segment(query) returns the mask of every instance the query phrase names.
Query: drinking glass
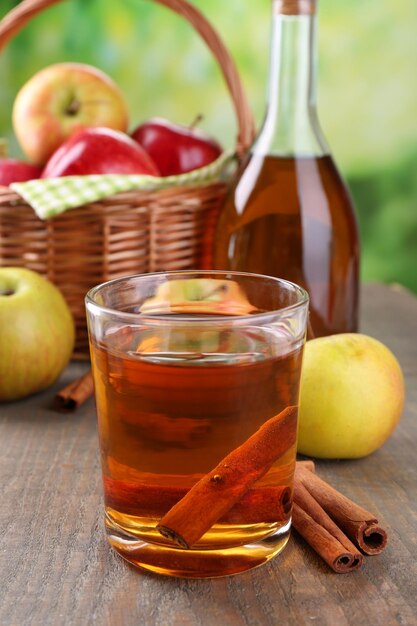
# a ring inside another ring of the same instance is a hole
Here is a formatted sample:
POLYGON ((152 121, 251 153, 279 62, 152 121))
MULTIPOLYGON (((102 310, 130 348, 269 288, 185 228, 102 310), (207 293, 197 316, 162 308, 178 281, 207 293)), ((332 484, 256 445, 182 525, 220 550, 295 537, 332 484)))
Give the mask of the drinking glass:
POLYGON ((280 279, 246 273, 214 271, 181 271, 132 276, 109 281, 88 291, 86 302, 103 474, 106 531, 109 544, 128 561, 140 567, 165 575, 195 578, 230 575, 258 566, 278 554, 288 541, 291 523, 292 485, 296 453, 297 411, 302 354, 305 340, 309 296, 301 287, 280 279))

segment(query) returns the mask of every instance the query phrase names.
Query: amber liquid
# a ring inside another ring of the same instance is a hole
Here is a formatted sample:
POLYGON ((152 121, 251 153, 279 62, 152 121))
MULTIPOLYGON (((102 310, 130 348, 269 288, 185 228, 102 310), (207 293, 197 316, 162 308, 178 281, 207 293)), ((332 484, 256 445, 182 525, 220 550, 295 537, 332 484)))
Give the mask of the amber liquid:
POLYGON ((359 252, 357 224, 349 194, 330 156, 285 158, 254 154, 250 156, 224 206, 217 230, 214 260, 214 268, 253 272, 287 279, 304 287, 310 295, 310 319, 314 335, 318 336, 357 330, 359 252))
MULTIPOLYGON (((237 520, 216 523, 191 550, 180 549, 157 532, 156 525, 169 508, 196 482, 219 463, 224 457, 247 439, 266 421, 288 406, 297 404, 302 345, 293 345, 283 332, 259 328, 243 329, 232 333, 207 331, 204 339, 193 346, 193 354, 184 351, 184 346, 193 338, 182 330, 169 330, 169 336, 157 330, 154 337, 148 336, 145 342, 154 351, 145 355, 136 353, 137 346, 143 339, 138 331, 125 328, 108 336, 104 343, 91 345, 104 481, 107 531, 110 543, 126 558, 137 565, 165 574, 198 577, 232 574, 263 563, 281 550, 288 538, 291 502, 277 520, 251 513, 249 522, 237 520), (211 352, 199 352, 211 345, 211 352), (226 344, 228 352, 221 352, 226 344), (251 543, 250 551, 244 547, 251 543)), ((260 488, 274 486, 291 487, 295 460, 295 446, 290 441, 287 451, 253 487, 260 488)))

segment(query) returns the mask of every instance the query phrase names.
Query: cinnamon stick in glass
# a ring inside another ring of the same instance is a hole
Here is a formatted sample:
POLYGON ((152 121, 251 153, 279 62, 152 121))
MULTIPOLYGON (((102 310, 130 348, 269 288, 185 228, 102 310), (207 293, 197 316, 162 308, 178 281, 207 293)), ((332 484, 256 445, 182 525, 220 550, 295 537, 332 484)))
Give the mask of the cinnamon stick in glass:
POLYGON ((387 533, 380 525, 374 515, 349 499, 313 473, 301 467, 296 469, 296 480, 301 482, 316 501, 329 516, 350 539, 367 555, 373 555, 381 553, 387 544, 387 533))
MULTIPOLYGON (((146 484, 138 484, 117 480, 104 476, 104 489, 106 506, 125 513, 132 515, 160 518, 169 509, 185 496, 188 491, 186 487, 175 487, 146 484)), ((227 512, 219 519, 219 523, 238 524, 250 524, 262 522, 274 522, 287 519, 291 505, 291 488, 283 486, 263 486, 265 487, 252 488, 227 512)))
POLYGON ((188 549, 198 541, 210 528, 238 502, 256 481, 267 473, 272 466, 296 441, 297 421, 297 406, 291 406, 267 421, 247 440, 223 459, 216 467, 196 483, 180 501, 176 503, 160 521, 157 528, 162 535, 174 541, 183 548, 188 549))
MULTIPOLYGON (((189 492, 189 487, 173 486, 168 484, 169 476, 164 477, 163 483, 151 482, 144 483, 133 480, 121 480, 103 474, 103 483, 106 506, 131 515, 155 517, 160 518, 182 498, 189 492)), ((287 519, 290 507, 291 491, 288 486, 280 486, 265 485, 257 487, 253 486, 218 522, 223 523, 229 523, 246 524, 262 522, 274 522, 287 519)), ((297 461, 296 466, 306 468, 314 472, 314 461, 297 461)), ((154 480, 157 481, 159 477, 155 476, 154 480)))
POLYGON ((92 396, 94 392, 93 380, 91 370, 89 371, 66 386, 57 393, 54 399, 53 408, 61 412, 73 412, 78 408, 92 396))

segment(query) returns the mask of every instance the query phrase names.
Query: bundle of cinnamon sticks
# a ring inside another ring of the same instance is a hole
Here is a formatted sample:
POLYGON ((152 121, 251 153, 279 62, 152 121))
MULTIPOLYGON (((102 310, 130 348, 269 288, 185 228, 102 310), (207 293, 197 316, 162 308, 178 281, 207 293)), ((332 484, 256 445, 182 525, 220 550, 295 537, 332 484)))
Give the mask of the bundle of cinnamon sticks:
POLYGON ((314 462, 297 462, 294 483, 292 523, 295 529, 335 572, 343 573, 358 569, 363 563, 365 555, 376 555, 383 551, 387 543, 387 533, 379 524, 375 516, 343 495, 315 474, 314 462))
MULTIPOLYGON (((166 492, 162 498, 160 488, 154 492, 148 487, 143 493, 143 486, 136 491, 131 485, 121 484, 114 485, 112 479, 105 478, 104 484, 107 503, 115 508, 130 506, 134 515, 135 507, 143 506, 144 498, 150 507, 172 502, 172 508, 159 520, 158 529, 162 534, 186 549, 192 546, 218 521, 232 522, 244 518, 245 523, 251 523, 261 511, 263 516, 266 511, 276 519, 287 516, 291 505, 291 494, 288 488, 260 489, 255 484, 296 439, 296 407, 288 407, 283 412, 266 422, 254 435, 233 451, 189 490, 166 492)), ((292 523, 294 528, 336 573, 345 573, 355 570, 363 564, 365 555, 376 555, 383 551, 387 543, 387 534, 374 515, 350 500, 316 475, 314 463, 310 460, 296 463, 293 491, 292 523)), ((58 393, 57 408, 68 411, 75 410, 92 395, 94 387, 90 371, 58 393)))

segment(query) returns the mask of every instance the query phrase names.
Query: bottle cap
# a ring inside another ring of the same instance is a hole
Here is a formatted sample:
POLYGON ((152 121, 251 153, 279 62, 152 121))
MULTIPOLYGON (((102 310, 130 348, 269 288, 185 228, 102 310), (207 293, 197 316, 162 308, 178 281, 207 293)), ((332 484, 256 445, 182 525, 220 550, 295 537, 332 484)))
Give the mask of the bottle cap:
POLYGON ((316 0, 274 0, 274 13, 278 14, 287 15, 314 15, 316 11, 316 0))

